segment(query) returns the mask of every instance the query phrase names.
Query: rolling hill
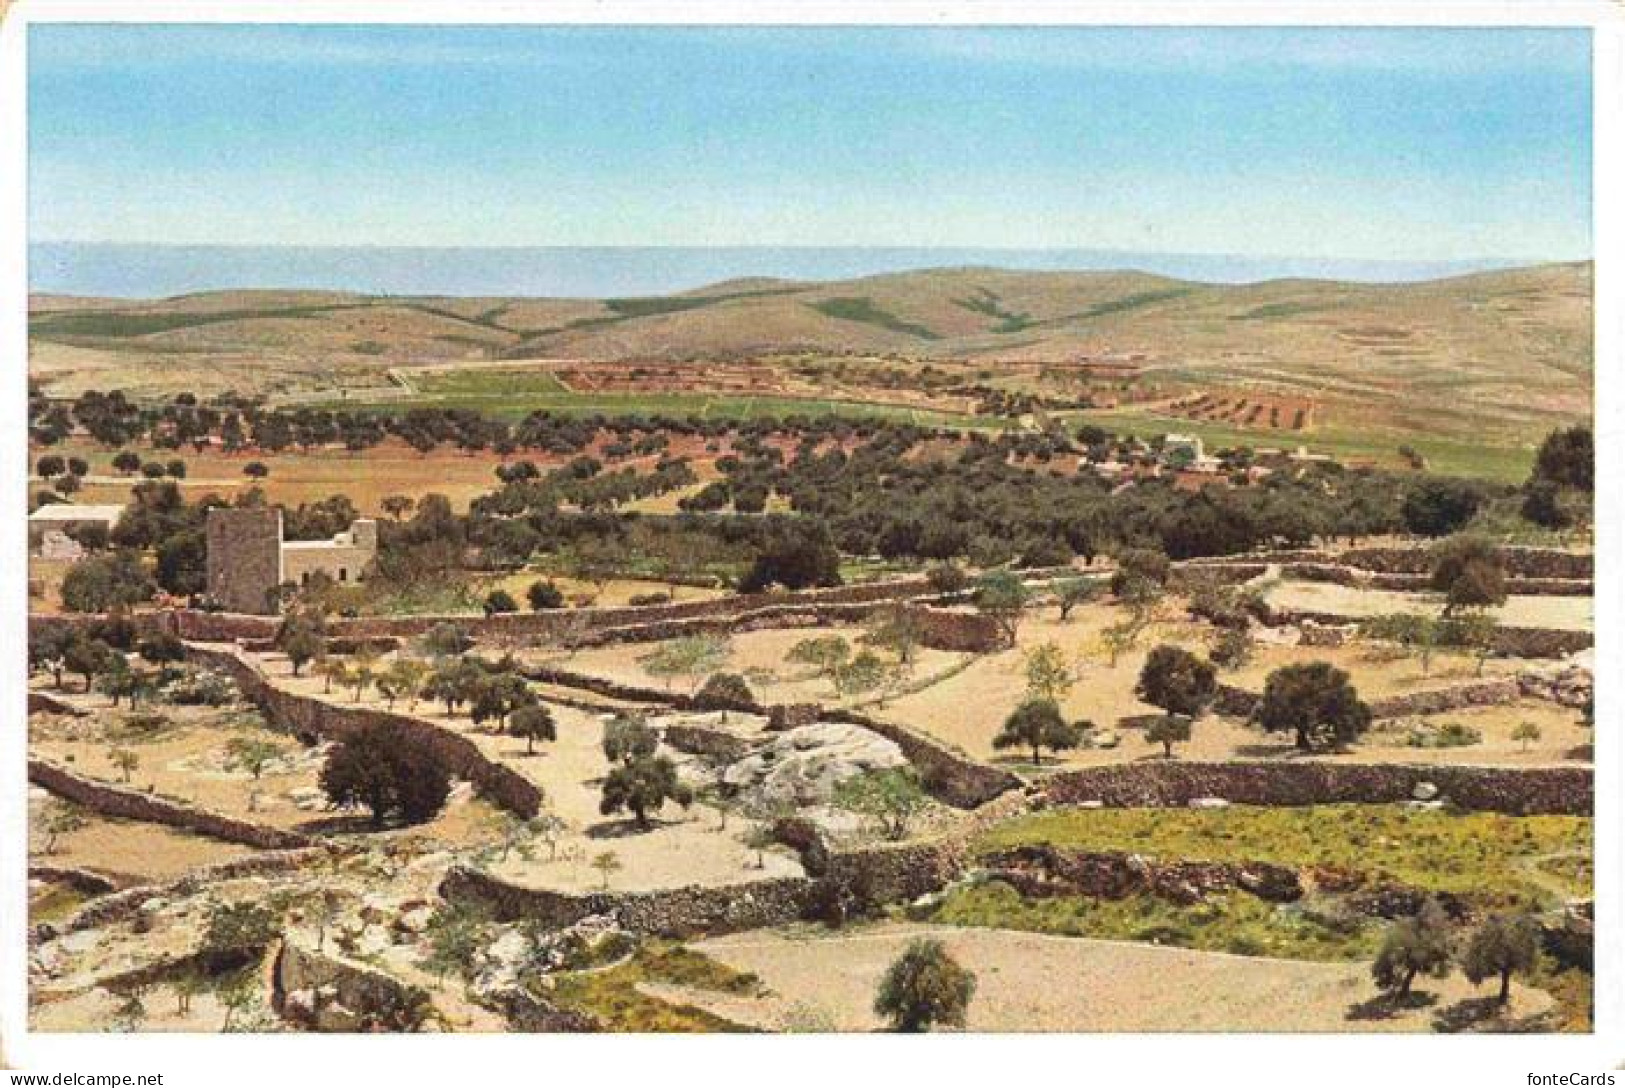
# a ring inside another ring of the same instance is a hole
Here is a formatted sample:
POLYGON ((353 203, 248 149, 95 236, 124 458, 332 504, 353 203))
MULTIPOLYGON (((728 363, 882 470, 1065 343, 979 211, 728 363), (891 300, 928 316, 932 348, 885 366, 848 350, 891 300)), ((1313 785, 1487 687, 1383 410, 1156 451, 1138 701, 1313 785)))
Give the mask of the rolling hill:
POLYGON ((31 373, 54 393, 117 385, 135 394, 248 390, 287 395, 382 386, 389 367, 530 358, 686 361, 841 357, 971 363, 979 374, 999 374, 1002 364, 1133 354, 1159 387, 1174 390, 1239 389, 1316 398, 1316 430, 1329 443, 1342 434, 1439 437, 1525 447, 1553 423, 1590 417, 1592 379, 1592 266, 1575 263, 1495 271, 1426 282, 1385 285, 1290 279, 1240 285, 1189 282, 1135 272, 1034 272, 979 268, 930 269, 819 284, 752 278, 666 296, 604 299, 413 298, 312 291, 223 291, 143 302, 37 296, 31 300, 31 373))

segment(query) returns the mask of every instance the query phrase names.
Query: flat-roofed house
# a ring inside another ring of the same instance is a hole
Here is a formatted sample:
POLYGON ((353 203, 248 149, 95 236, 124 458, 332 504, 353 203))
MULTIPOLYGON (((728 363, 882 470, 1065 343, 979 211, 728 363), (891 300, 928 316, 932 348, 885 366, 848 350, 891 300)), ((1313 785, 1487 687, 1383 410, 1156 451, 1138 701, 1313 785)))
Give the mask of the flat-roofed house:
POLYGON ((47 558, 77 558, 83 551, 71 537, 75 530, 92 526, 103 526, 109 533, 125 510, 123 505, 99 505, 64 503, 47 503, 31 513, 28 518, 28 543, 31 552, 47 558))

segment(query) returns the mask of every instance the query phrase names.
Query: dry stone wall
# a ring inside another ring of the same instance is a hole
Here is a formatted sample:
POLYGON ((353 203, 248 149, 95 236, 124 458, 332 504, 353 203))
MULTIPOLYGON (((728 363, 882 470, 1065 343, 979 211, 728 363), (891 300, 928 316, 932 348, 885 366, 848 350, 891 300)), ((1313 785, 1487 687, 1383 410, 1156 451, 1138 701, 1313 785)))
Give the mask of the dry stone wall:
POLYGON ((486 757, 472 741, 424 719, 364 707, 347 707, 283 690, 268 680, 258 669, 233 651, 189 645, 187 649, 188 660, 223 671, 237 684, 243 695, 257 706, 274 727, 299 735, 335 740, 364 727, 382 725, 413 737, 417 742, 437 752, 454 774, 473 783, 480 796, 528 820, 540 811, 542 796, 540 789, 516 771, 486 757))
MULTIPOLYGON (((1524 694, 1523 686, 1516 678, 1506 677, 1478 681, 1442 688, 1415 692, 1367 701, 1374 719, 1384 719, 1441 713, 1473 707, 1508 705, 1519 700, 1524 694)), ((1262 700, 1262 694, 1220 683, 1213 706, 1215 712, 1228 717, 1251 718, 1262 700)))
POLYGON ((816 876, 787 877, 708 887, 692 886, 644 892, 600 892, 577 894, 517 885, 480 870, 459 866, 449 871, 438 891, 449 902, 477 905, 502 922, 533 920, 547 928, 564 928, 596 915, 611 918, 619 928, 640 935, 685 938, 770 927, 802 920, 843 918, 885 903, 911 899, 940 889, 964 872, 964 847, 956 841, 883 845, 859 850, 826 852, 824 870, 816 876))
MULTIPOLYGON (((768 714, 770 722, 785 722, 793 715, 798 722, 822 720, 857 725, 895 742, 920 775, 923 786, 939 800, 958 808, 975 808, 1009 790, 1020 786, 1024 781, 1011 772, 976 761, 902 725, 839 708, 820 708, 810 704, 798 704, 785 711, 773 706, 739 707, 768 714)), ((681 710, 706 709, 690 696, 631 685, 548 666, 525 667, 523 674, 533 681, 584 690, 625 701, 671 706, 681 710)), ((779 723, 772 728, 789 728, 779 723)))
POLYGON ((1072 805, 1094 802, 1110 807, 1182 807, 1199 798, 1221 798, 1236 804, 1286 806, 1340 803, 1395 803, 1411 799, 1418 784, 1429 783, 1438 788, 1439 797, 1465 809, 1521 815, 1553 814, 1589 816, 1593 811, 1594 785, 1590 767, 1500 768, 1465 766, 1355 763, 1326 760, 1314 761, 1217 763, 1172 761, 1101 766, 1057 773, 1044 780, 1039 789, 1048 803, 1072 805))
POLYGON ((300 833, 259 824, 202 809, 147 793, 83 777, 61 766, 35 756, 28 761, 28 781, 65 799, 106 816, 163 824, 224 841, 273 850, 291 849, 311 845, 314 840, 300 833))

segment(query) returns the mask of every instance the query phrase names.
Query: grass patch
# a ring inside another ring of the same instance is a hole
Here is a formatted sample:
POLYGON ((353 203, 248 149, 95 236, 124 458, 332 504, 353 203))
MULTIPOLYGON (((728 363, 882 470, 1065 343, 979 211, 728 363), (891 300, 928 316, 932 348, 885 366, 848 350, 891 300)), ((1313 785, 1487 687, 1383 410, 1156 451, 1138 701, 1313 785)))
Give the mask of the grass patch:
POLYGON ((1100 303, 1072 316, 1066 320, 1089 319, 1134 310, 1160 302, 1173 300, 1193 293, 1193 288, 1181 287, 1138 292, 1100 303))
POLYGON ((1001 334, 1019 332, 1033 325, 1034 321, 1029 313, 1006 310, 997 294, 986 288, 978 288, 974 294, 966 298, 951 300, 959 307, 994 319, 999 322, 991 331, 1001 334))
POLYGON ((537 390, 502 395, 488 392, 423 393, 419 396, 370 401, 361 395, 321 402, 312 407, 375 412, 382 415, 400 415, 413 408, 459 408, 514 422, 536 411, 575 416, 600 415, 615 417, 654 415, 731 420, 805 418, 885 419, 956 430, 1001 430, 1009 426, 1008 421, 992 417, 974 417, 899 406, 826 399, 716 395, 701 393, 580 393, 537 390))
POLYGON ((339 304, 333 305, 220 311, 205 313, 142 313, 113 310, 45 315, 30 321, 30 334, 45 338, 78 337, 103 338, 132 338, 197 326, 261 318, 300 318, 347 309, 365 308, 365 304, 339 304))
MULTIPOLYGON (((1229 862, 1255 860, 1295 867, 1316 865, 1335 866, 1436 891, 1456 893, 1486 905, 1524 903, 1550 907, 1553 892, 1530 880, 1526 869, 1542 857, 1591 848, 1591 819, 1580 817, 1552 816, 1515 817, 1489 813, 1414 812, 1388 805, 1330 805, 1301 808, 1261 808, 1240 806, 1214 811, 1179 809, 1060 809, 1021 817, 988 830, 974 843, 981 852, 1041 842, 1076 849, 1133 851, 1163 857, 1229 862)), ((1551 874, 1576 895, 1589 894, 1590 885, 1577 868, 1551 874)))
POLYGON ((928 340, 940 339, 940 335, 923 326, 905 321, 887 311, 876 307, 872 298, 864 297, 838 297, 811 303, 812 308, 829 317, 873 325, 928 340))
POLYGON ((417 376, 403 372, 422 393, 431 396, 487 397, 500 398, 537 395, 567 394, 571 391, 551 372, 543 370, 474 369, 445 372, 435 372, 417 376))
POLYGON ((656 944, 644 946, 631 960, 612 969, 557 976, 549 997, 560 1005, 594 1016, 607 1031, 700 1033, 748 1031, 743 1026, 686 1003, 672 1003, 650 996, 637 989, 639 982, 662 982, 732 994, 752 994, 760 988, 756 976, 738 972, 685 947, 656 944))
POLYGON ((933 913, 929 921, 954 925, 1013 929, 1057 935, 1123 940, 1231 954, 1320 961, 1351 960, 1373 955, 1381 938, 1381 927, 1324 918, 1296 905, 1275 906, 1244 892, 1215 895, 1199 905, 1177 905, 1147 894, 1116 900, 1071 896, 1025 899, 1016 889, 998 880, 953 891, 933 913))
POLYGON ((1280 302, 1261 305, 1240 313, 1230 315, 1229 320, 1234 321, 1277 319, 1324 311, 1328 308, 1326 304, 1311 302, 1280 302))

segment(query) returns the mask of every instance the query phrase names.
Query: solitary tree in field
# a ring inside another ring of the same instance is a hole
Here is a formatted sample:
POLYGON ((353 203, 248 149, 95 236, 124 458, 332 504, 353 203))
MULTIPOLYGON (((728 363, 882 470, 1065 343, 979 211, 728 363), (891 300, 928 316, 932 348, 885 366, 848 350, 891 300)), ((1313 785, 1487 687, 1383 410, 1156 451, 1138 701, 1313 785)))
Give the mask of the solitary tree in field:
POLYGON ((906 604, 898 603, 887 607, 875 616, 863 638, 865 642, 894 654, 899 665, 907 668, 912 666, 923 634, 923 626, 918 614, 906 604))
POLYGON ((47 855, 55 853, 61 838, 87 826, 89 821, 79 810, 60 804, 53 806, 44 819, 41 828, 45 836, 43 851, 47 855))
POLYGON ((511 672, 495 672, 483 676, 473 685, 470 712, 471 720, 478 725, 488 721, 495 722, 495 731, 502 732, 510 714, 522 707, 534 704, 538 699, 523 677, 511 672))
POLYGON ((1336 748, 1352 742, 1368 727, 1372 716, 1369 707, 1360 700, 1346 672, 1324 662, 1286 665, 1269 674, 1257 713, 1261 726, 1268 732, 1293 732, 1300 750, 1308 751, 1315 747, 1336 748))
POLYGON ((88 693, 96 677, 122 665, 123 657, 103 640, 96 638, 75 637, 64 651, 63 668, 84 677, 84 691, 88 693))
POLYGON ((1409 997, 1414 980, 1418 975, 1445 976, 1451 960, 1449 920, 1436 900, 1429 899, 1416 915, 1398 920, 1391 925, 1372 965, 1372 978, 1380 989, 1403 1000, 1409 997))
POLYGON ((964 1027, 969 1004, 975 990, 975 977, 952 958, 940 940, 921 938, 913 941, 889 968, 881 980, 874 1007, 877 1014, 886 1019, 893 1031, 911 1033, 929 1031, 933 1026, 964 1027))
POLYGON ((846 663, 851 656, 851 644, 841 635, 823 635, 800 640, 791 647, 784 658, 788 663, 809 665, 815 668, 820 676, 831 676, 836 668, 846 663))
POLYGON ((1212 702, 1217 692, 1214 665, 1177 646, 1164 644, 1152 649, 1142 668, 1134 693, 1143 701, 1160 708, 1168 715, 1182 715, 1192 719, 1200 717, 1212 702))
POLYGON ((696 635, 682 637, 663 644, 660 648, 639 658, 639 662, 650 675, 663 677, 669 689, 672 677, 680 676, 695 678, 715 670, 725 662, 732 651, 727 640, 709 635, 696 635))
POLYGON ((861 651, 849 661, 834 668, 831 674, 831 679, 837 694, 849 698, 880 687, 888 682, 888 677, 896 674, 896 670, 891 667, 872 651, 866 649, 861 651))
POLYGON ((974 602, 978 610, 994 619, 1008 644, 1014 645, 1024 609, 1030 597, 1030 593, 1020 577, 1010 571, 995 571, 984 575, 978 580, 975 587, 974 602))
POLYGON ((527 743, 527 754, 534 754, 534 745, 537 740, 556 741, 556 726, 552 715, 546 706, 537 702, 522 706, 512 712, 508 720, 508 730, 513 735, 525 739, 527 743))
POLYGON ((1220 632, 1209 653, 1209 658, 1217 668, 1228 670, 1241 668, 1251 659, 1253 652, 1252 640, 1246 629, 1226 628, 1220 632))
POLYGON ((1024 666, 1028 698, 1057 702, 1067 694, 1074 685, 1075 677, 1061 648, 1055 642, 1046 642, 1026 652, 1024 666))
POLYGON ((307 663, 320 657, 324 654, 325 644, 322 635, 313 628, 302 627, 289 633, 286 637, 279 640, 279 646, 290 662, 292 674, 298 676, 302 667, 307 663))
POLYGON ((636 759, 654 755, 658 747, 658 736, 638 714, 630 713, 618 715, 605 726, 602 742, 602 749, 606 759, 613 763, 628 763, 636 759))
POLYGON ((1165 758, 1173 759, 1173 744, 1187 742, 1191 739, 1193 722, 1189 716, 1181 714, 1166 714, 1158 717, 1147 726, 1145 736, 1147 743, 1161 744, 1164 748, 1165 758))
POLYGON ((1076 723, 1067 723, 1054 699, 1031 698, 1019 705, 1008 717, 993 741, 995 749, 1030 748, 1034 764, 1042 763, 1041 748, 1048 748, 1055 752, 1076 748, 1082 742, 1082 729, 1076 723))
POLYGON ((320 786, 335 807, 365 807, 370 810, 373 828, 382 828, 387 820, 397 816, 409 823, 421 823, 438 814, 450 794, 450 772, 436 749, 416 739, 414 735, 381 723, 363 727, 344 736, 329 754, 320 775, 320 786))
POLYGON ((834 795, 835 806, 865 817, 874 823, 885 837, 896 841, 904 838, 914 817, 927 806, 928 799, 913 768, 893 768, 865 773, 845 779, 837 785, 834 795))
POLYGON ((596 855, 592 861, 592 867, 599 872, 602 880, 602 889, 608 891, 610 877, 621 870, 623 866, 618 856, 612 851, 605 851, 596 855))
POLYGON ((267 766, 282 755, 282 748, 273 742, 253 737, 235 737, 227 742, 227 751, 230 765, 249 774, 253 780, 259 780, 267 766))
POLYGON ((483 603, 483 610, 487 616, 518 612, 518 603, 508 591, 499 588, 490 592, 483 603))
POLYGON ((722 722, 726 722, 729 708, 755 704, 754 696, 745 678, 737 673, 719 672, 711 675, 696 694, 695 699, 697 705, 707 709, 715 708, 721 710, 722 722))
POLYGON ((553 581, 539 581, 531 584, 527 591, 527 599, 532 611, 554 610, 564 606, 564 595, 553 581))
POLYGON ((1059 612, 1059 618, 1064 622, 1068 620, 1071 612, 1076 607, 1090 603, 1102 596, 1105 588, 1101 582, 1087 578, 1067 578, 1056 584, 1054 590, 1059 612))
POLYGON ((1504 564, 1495 545, 1484 538, 1464 535, 1447 540, 1434 551, 1431 587, 1445 596, 1444 613, 1447 617, 1463 609, 1493 608, 1503 604, 1507 598, 1504 564))
POLYGON ((1531 744, 1539 742, 1542 736, 1542 731, 1536 722, 1526 720, 1519 723, 1513 730, 1511 736, 1513 740, 1521 742, 1523 752, 1527 752, 1531 744))
POLYGON ((386 701, 386 706, 392 710, 396 701, 403 698, 408 699, 411 708, 415 708, 422 686, 429 673, 429 668, 425 663, 411 658, 398 656, 379 672, 374 682, 379 693, 386 701))
POLYGON ((1496 1001, 1504 1006, 1509 1001, 1511 977, 1516 973, 1529 971, 1535 966, 1539 945, 1538 928, 1533 918, 1525 914, 1497 914, 1489 916, 1471 936, 1462 960, 1462 971, 1473 985, 1498 975, 1500 983, 1496 1001))
POLYGON ((639 830, 650 827, 649 813, 658 811, 667 801, 674 801, 686 809, 694 799, 693 791, 678 779, 676 765, 666 756, 641 756, 615 767, 603 780, 600 813, 607 816, 624 810, 631 813, 639 830))
POLYGON ((135 770, 139 767, 141 761, 139 754, 129 748, 114 748, 110 754, 110 760, 119 771, 123 782, 129 783, 135 770))

